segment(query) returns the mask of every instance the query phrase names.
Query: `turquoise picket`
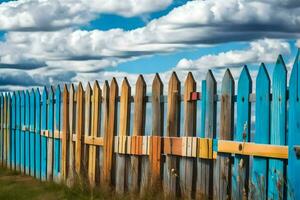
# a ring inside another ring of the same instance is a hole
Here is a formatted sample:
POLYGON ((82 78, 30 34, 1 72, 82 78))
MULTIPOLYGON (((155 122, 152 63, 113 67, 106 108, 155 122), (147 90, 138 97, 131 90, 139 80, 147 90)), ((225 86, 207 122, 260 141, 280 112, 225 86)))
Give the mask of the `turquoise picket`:
MULTIPOLYGON (((256 96, 255 113, 256 118, 254 138, 250 138, 252 142, 263 144, 268 144, 270 136, 270 79, 268 73, 264 64, 261 64, 256 80, 256 96)), ((268 182, 267 175, 267 167, 268 159, 260 157, 254 157, 253 160, 252 167, 250 175, 251 181, 250 188, 249 199, 266 199, 267 195, 267 180, 268 182)))
MULTIPOLYGON (((46 136, 41 136, 41 180, 46 180, 47 178, 47 146, 48 140, 46 136)), ((47 106, 48 96, 47 88, 45 87, 44 86, 42 97, 42 113, 41 111, 42 116, 41 129, 43 130, 47 130, 48 126, 47 125, 48 110, 47 106)))
POLYGON ((300 90, 300 79, 299 81, 300 73, 300 53, 299 49, 296 57, 291 74, 289 85, 289 115, 288 120, 289 118, 288 125, 289 128, 288 133, 288 144, 289 148, 288 167, 287 178, 288 186, 288 200, 300 199, 300 192, 299 188, 300 184, 300 180, 298 172, 300 168, 300 162, 299 153, 297 157, 295 150, 295 146, 300 147, 300 125, 299 127, 300 121, 300 104, 299 100, 300 90))
POLYGON ((30 173, 30 141, 29 134, 30 116, 30 95, 28 89, 25 94, 25 125, 26 129, 25 134, 25 172, 28 176, 30 173))
POLYGON ((6 126, 7 132, 7 138, 6 142, 7 141, 6 154, 7 158, 6 156, 6 163, 8 168, 10 169, 11 167, 11 153, 10 149, 11 145, 10 146, 11 142, 11 114, 10 116, 11 108, 11 96, 9 92, 8 92, 6 96, 6 98, 7 106, 6 104, 7 110, 6 114, 7 116, 7 122, 6 126))
MULTIPOLYGON (((61 145, 60 140, 59 138, 55 138, 54 141, 54 164, 53 175, 55 180, 57 181, 59 180, 60 170, 61 152, 61 145)), ((60 133, 61 127, 61 123, 60 125, 61 119, 61 93, 60 86, 58 85, 55 92, 55 121, 54 119, 55 126, 55 130, 59 132, 57 133, 60 133)))
MULTIPOLYGON (((249 142, 251 124, 250 119, 251 109, 251 105, 249 101, 249 97, 252 90, 252 84, 251 77, 248 70, 247 66, 244 66, 239 78, 238 82, 237 99, 237 120, 236 131, 234 134, 234 141, 244 141, 249 142)), ((243 199, 244 195, 247 195, 248 185, 248 180, 246 180, 248 168, 248 164, 249 159, 247 156, 235 155, 234 160, 232 171, 232 199, 243 199)))
POLYGON ((55 96, 53 87, 51 85, 49 92, 49 97, 48 112, 48 130, 49 132, 47 148, 47 178, 48 180, 52 180, 53 178, 53 140, 54 122, 54 96, 55 96))
POLYGON ((10 151, 11 167, 14 171, 16 169, 15 166, 15 152, 16 146, 15 148, 16 142, 16 95, 14 91, 13 94, 11 98, 11 132, 10 147, 10 151))
POLYGON ((0 102, 1 112, 0 116, 1 124, 0 141, 0 162, 1 162, 0 164, 2 164, 3 158, 3 129, 4 131, 3 122, 3 109, 4 111, 3 107, 4 109, 3 104, 3 93, 1 93, 0 96, 0 102))
POLYGON ((35 92, 35 99, 36 97, 35 104, 35 112, 36 110, 35 117, 36 115, 35 122, 35 156, 36 154, 35 161, 35 175, 37 179, 40 179, 41 177, 41 134, 41 97, 38 87, 35 92))
POLYGON ((35 93, 33 89, 32 89, 30 93, 30 124, 29 129, 30 133, 29 138, 30 136, 30 174, 31 176, 35 176, 35 164, 36 160, 35 153, 35 93))
MULTIPOLYGON (((279 145, 285 145, 286 136, 285 138, 286 130, 286 98, 287 72, 286 67, 283 60, 281 56, 279 56, 276 63, 273 73, 272 82, 272 91, 271 116, 271 127, 270 144, 279 145)), ((268 182, 268 199, 283 199, 284 193, 284 188, 285 182, 284 178, 285 170, 284 164, 285 164, 283 160, 273 159, 269 159, 268 182)))
POLYGON ((16 158, 16 170, 18 171, 22 170, 20 168, 20 155, 21 157, 20 143, 21 137, 20 139, 21 129, 21 106, 20 93, 18 90, 16 93, 16 141, 16 158))
POLYGON ((20 143, 20 154, 21 152, 20 160, 21 172, 25 173, 25 128, 24 130, 25 124, 25 92, 23 91, 22 90, 20 94, 21 102, 21 126, 20 143))

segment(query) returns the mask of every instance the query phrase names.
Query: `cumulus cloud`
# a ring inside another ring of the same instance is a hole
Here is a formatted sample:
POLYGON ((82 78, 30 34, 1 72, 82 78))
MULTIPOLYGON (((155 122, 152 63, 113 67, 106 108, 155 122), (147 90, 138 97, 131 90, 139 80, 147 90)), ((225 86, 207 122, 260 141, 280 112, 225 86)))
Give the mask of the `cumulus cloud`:
POLYGON ((110 13, 127 17, 137 16, 142 14, 164 9, 165 8, 172 3, 172 0, 122 0, 123 1, 115 0, 19 0, 17 1, 11 1, 0 4, 0 30, 45 31, 51 31, 73 26, 76 26, 86 24, 93 19, 99 14, 104 13, 110 13))

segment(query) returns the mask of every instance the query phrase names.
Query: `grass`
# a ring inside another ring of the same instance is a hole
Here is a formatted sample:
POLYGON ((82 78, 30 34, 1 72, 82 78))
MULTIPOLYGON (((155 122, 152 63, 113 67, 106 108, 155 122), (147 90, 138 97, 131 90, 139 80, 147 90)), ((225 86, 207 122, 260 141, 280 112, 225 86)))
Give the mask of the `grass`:
POLYGON ((74 200, 78 199, 83 200, 106 199, 127 200, 134 199, 147 199, 151 200, 158 199, 162 199, 161 194, 159 193, 148 192, 142 197, 137 196, 132 194, 118 195, 111 191, 98 189, 90 190, 86 185, 80 184, 73 186, 75 187, 70 188, 62 184, 58 184, 51 182, 42 182, 33 178, 29 176, 22 175, 19 173, 4 169, 0 167, 0 199, 15 200, 34 200, 38 199, 49 200, 69 200, 67 199, 74 200))

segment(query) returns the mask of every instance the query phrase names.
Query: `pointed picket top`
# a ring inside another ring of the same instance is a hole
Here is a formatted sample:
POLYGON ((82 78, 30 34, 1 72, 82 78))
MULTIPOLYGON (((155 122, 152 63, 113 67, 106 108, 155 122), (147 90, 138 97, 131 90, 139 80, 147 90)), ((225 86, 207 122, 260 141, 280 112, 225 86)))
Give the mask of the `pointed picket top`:
POLYGON ((245 85, 249 85, 246 87, 249 89, 251 86, 252 82, 250 74, 247 66, 245 65, 243 68, 238 81, 238 91, 247 89, 245 87, 245 85))
POLYGON ((86 86, 86 96, 87 96, 91 95, 92 91, 92 89, 89 81, 86 86))
POLYGON ((156 73, 152 83, 152 93, 156 92, 161 93, 163 92, 163 82, 162 82, 160 77, 158 73, 156 73))
POLYGON ((216 85, 216 80, 211 70, 208 70, 206 77, 206 79, 207 85, 211 84, 216 85))
POLYGON ((70 93, 70 94, 75 92, 74 84, 72 84, 74 83, 70 84, 70 89, 69 87, 70 93))
POLYGON ((109 94, 112 95, 115 97, 117 96, 118 90, 118 84, 115 78, 116 77, 113 77, 111 82, 110 85, 110 93, 114 92, 115 93, 117 94, 109 94))
POLYGON ((270 82, 270 78, 267 70, 264 64, 265 63, 262 63, 259 69, 256 80, 256 88, 258 88, 262 82, 266 82, 264 83, 270 82))
POLYGON ((35 94, 37 98, 40 98, 41 96, 39 88, 38 87, 35 91, 35 94))
POLYGON ((77 90, 77 93, 82 93, 83 91, 83 87, 81 82, 79 82, 77 90))
POLYGON ((31 97, 33 95, 34 97, 35 93, 33 87, 30 92, 31 97))
POLYGON ((184 86, 184 97, 185 101, 188 101, 190 98, 191 92, 197 91, 196 90, 196 82, 191 72, 189 72, 185 81, 184 86))
POLYGON ((42 95, 43 99, 47 99, 48 93, 47 87, 45 86, 44 86, 42 95))
POLYGON ((49 91, 49 99, 54 99, 54 86, 50 86, 49 91))
MULTIPOLYGON (((222 91, 226 90, 225 89, 223 86, 224 86, 228 85, 233 84, 233 88, 235 83, 234 80, 234 79, 230 70, 227 68, 224 75, 222 80, 222 91)), ((231 86, 229 89, 232 88, 231 86)))
POLYGON ((57 96, 61 94, 60 84, 59 86, 58 84, 55 90, 55 95, 57 96))
POLYGON ((24 104, 29 105, 30 99, 30 95, 29 90, 26 90, 25 95, 26 103, 24 104))
POLYGON ((146 87, 146 83, 144 79, 143 75, 140 74, 138 77, 137 81, 136 82, 136 87, 146 87))
POLYGON ((122 87, 121 85, 122 91, 121 90, 122 93, 123 95, 123 91, 127 91, 131 89, 131 87, 129 83, 127 78, 125 77, 122 82, 122 87))
POLYGON ((279 55, 277 59, 275 67, 273 73, 273 80, 275 75, 281 76, 285 76, 283 75, 287 74, 287 69, 284 61, 281 55, 279 55))
POLYGON ((173 71, 169 81, 169 87, 172 85, 177 85, 177 88, 180 84, 180 81, 176 73, 176 72, 173 71))
MULTIPOLYGON (((97 95, 101 94, 101 89, 97 80, 95 80, 93 86, 93 92, 96 96, 97 93, 97 95)), ((101 97, 100 100, 101 102, 101 97)))
POLYGON ((66 92, 68 92, 68 88, 67 84, 64 84, 63 90, 64 94, 66 92))

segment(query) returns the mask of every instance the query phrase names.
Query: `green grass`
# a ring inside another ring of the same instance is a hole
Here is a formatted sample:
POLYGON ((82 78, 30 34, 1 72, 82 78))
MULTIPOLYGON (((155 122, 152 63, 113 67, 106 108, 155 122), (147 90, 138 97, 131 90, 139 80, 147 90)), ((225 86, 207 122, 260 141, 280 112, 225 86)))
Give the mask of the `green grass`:
POLYGON ((22 175, 18 173, 7 170, 0 167, 0 199, 11 200, 33 200, 37 199, 50 200, 60 200, 67 199, 74 200, 78 199, 82 200, 105 199, 126 199, 135 199, 133 200, 142 199, 147 199, 151 200, 158 199, 162 199, 161 194, 159 193, 149 192, 142 197, 138 197, 137 195, 127 194, 120 196, 111 191, 98 189, 91 190, 84 184, 78 184, 71 188, 68 187, 62 184, 58 184, 51 182, 42 182, 33 178, 29 176, 22 175))

